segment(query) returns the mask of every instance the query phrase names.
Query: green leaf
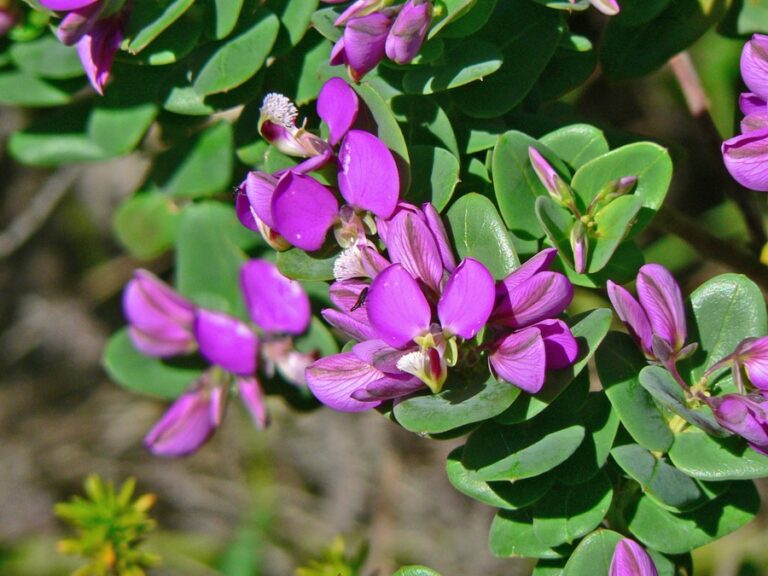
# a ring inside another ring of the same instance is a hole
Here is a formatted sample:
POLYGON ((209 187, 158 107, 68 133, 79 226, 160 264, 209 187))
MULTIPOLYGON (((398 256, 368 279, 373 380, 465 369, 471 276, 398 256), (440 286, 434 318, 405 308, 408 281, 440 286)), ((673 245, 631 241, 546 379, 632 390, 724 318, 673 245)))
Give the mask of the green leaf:
POLYGON ((760 500, 753 482, 734 482, 728 492, 693 512, 674 514, 661 508, 649 496, 641 496, 636 507, 630 514, 628 521, 628 528, 644 545, 669 554, 682 554, 721 538, 746 524, 754 518, 760 505, 760 500))
POLYGON ((535 93, 541 100, 547 102, 556 100, 583 85, 595 70, 598 60, 596 52, 592 48, 590 43, 589 47, 576 50, 571 47, 558 47, 537 82, 538 89, 535 93))
POLYGON ((443 15, 434 19, 427 38, 431 39, 449 24, 465 16, 474 5, 476 4, 477 0, 439 0, 440 13, 443 15))
POLYGON ((177 367, 156 358, 145 356, 135 349, 128 334, 127 328, 123 328, 111 337, 104 351, 103 364, 111 379, 120 385, 134 392, 170 399, 176 398, 188 388, 203 373, 200 369, 177 367))
POLYGON ((431 66, 423 66, 407 72, 403 79, 403 87, 408 94, 430 94, 459 87, 472 82, 479 81, 492 74, 502 66, 502 56, 495 46, 481 40, 472 39, 463 41, 452 48, 438 64, 431 66))
POLYGON ((617 544, 624 537, 620 534, 609 530, 600 529, 585 537, 579 544, 569 559, 563 571, 563 576, 608 576, 610 564, 617 544))
MULTIPOLYGON (((691 359, 692 371, 692 381, 696 381, 703 376, 704 371, 718 361, 733 352, 738 344, 745 338, 762 336, 768 333, 768 324, 765 302, 760 289, 745 276, 734 274, 724 274, 708 280, 693 292, 690 297, 689 332, 689 342, 699 342, 699 348, 691 359)), ((721 387, 731 382, 731 374, 726 372, 718 381, 721 387)))
POLYGON ((492 157, 492 170, 495 194, 499 209, 508 227, 517 235, 524 239, 539 238, 545 235, 534 211, 535 201, 539 196, 550 197, 534 171, 529 158, 528 147, 533 147, 544 156, 557 171, 565 175, 569 174, 568 169, 553 152, 528 135, 515 131, 509 131, 498 138, 492 157))
POLYGON ((147 64, 151 66, 163 66, 175 63, 180 61, 194 50, 202 33, 203 23, 198 10, 190 10, 167 28, 145 48, 131 59, 131 63, 147 64))
POLYGON ((487 22, 493 13, 498 0, 476 0, 468 11, 443 29, 440 34, 440 38, 464 38, 473 34, 481 29, 487 22))
POLYGON ((394 415, 398 422, 407 430, 418 433, 440 433, 469 424, 489 419, 501 413, 513 403, 521 390, 490 375, 483 381, 482 377, 468 382, 451 372, 444 389, 439 393, 414 396, 397 403, 394 408, 394 415))
POLYGON ((312 255, 296 248, 293 248, 287 251, 278 253, 277 258, 277 264, 280 271, 283 275, 296 280, 306 280, 327 281, 334 280, 334 276, 333 269, 337 254, 335 253, 327 257, 312 255))
POLYGON ((255 235, 240 224, 232 207, 214 202, 186 205, 182 212, 177 238, 177 273, 176 282, 179 292, 202 306, 222 311, 247 319, 239 282, 239 270, 247 258, 242 249, 255 241, 255 235))
POLYGON ((489 537, 489 546, 493 555, 499 557, 508 557, 515 556, 533 558, 553 559, 567 556, 572 549, 568 546, 562 546, 555 548, 548 547, 539 540, 534 530, 533 521, 530 509, 521 511, 499 511, 494 518, 491 527, 489 537))
POLYGON ((97 105, 90 115, 86 128, 88 137, 109 156, 118 156, 130 153, 136 148, 155 119, 159 110, 157 105, 149 103, 133 105, 123 104, 123 106, 111 105, 97 105))
POLYGON ((558 559, 539 559, 536 564, 530 576, 562 576, 563 570, 567 562, 567 558, 560 558, 558 559))
POLYGON ((410 145, 424 145, 440 147, 447 149, 456 157, 460 157, 460 152, 450 119, 440 106, 431 98, 403 94, 393 97, 390 103, 392 111, 403 129, 405 138, 410 145))
POLYGON ((9 56, 18 68, 29 75, 54 79, 62 79, 77 78, 85 75, 75 46, 64 46, 58 39, 51 35, 47 35, 30 42, 17 42, 12 44, 9 50, 9 56))
POLYGON ((574 175, 570 185, 586 207, 595 195, 608 183, 626 176, 636 176, 638 180, 632 195, 642 199, 642 207, 633 230, 633 234, 645 227, 663 203, 672 178, 672 162, 666 149, 650 142, 641 142, 627 145, 603 155, 581 166, 574 175))
POLYGON ((215 19, 213 37, 218 40, 225 38, 233 31, 239 17, 243 4, 243 0, 214 0, 215 8, 215 19))
POLYGON ((343 27, 337 27, 333 24, 344 8, 336 6, 330 6, 316 11, 311 18, 312 26, 323 36, 331 42, 336 42, 343 35, 343 27))
POLYGON ((712 434, 723 435, 728 434, 718 423, 714 416, 708 408, 694 409, 689 407, 680 385, 667 370, 660 366, 647 366, 640 372, 639 379, 640 384, 665 408, 676 414, 688 422, 712 434))
POLYGON ((611 451, 611 455, 618 465, 633 479, 640 484, 643 492, 652 498, 663 508, 676 512, 691 510, 707 500, 698 485, 694 480, 673 466, 658 458, 637 444, 629 444, 616 447, 611 451))
POLYGON ((669 452, 670 459, 677 468, 689 476, 706 481, 719 481, 760 478, 768 475, 768 456, 760 454, 748 446, 744 440, 738 437, 716 438, 708 435, 702 431, 694 428, 690 428, 682 433, 675 436, 675 440, 669 452))
MULTIPOLYGON (((490 23, 503 24, 503 41, 495 44, 503 49, 503 64, 497 71, 482 82, 475 82, 455 90, 451 94, 459 108, 465 113, 475 118, 493 118, 503 115, 522 101, 541 75, 555 51, 561 33, 562 19, 557 12, 526 0, 506 0, 498 4, 490 23)), ((494 34, 483 35, 483 40, 494 43, 494 34)))
POLYGON ((226 192, 232 178, 234 138, 232 125, 225 121, 221 121, 212 125, 188 143, 173 148, 157 160, 154 166, 153 178, 164 191, 171 196, 181 198, 198 198, 226 192))
POLYGON ((455 449, 449 454, 446 465, 446 471, 449 481, 456 490, 474 499, 494 507, 511 510, 521 509, 531 505, 545 495, 555 482, 551 475, 541 475, 533 478, 514 481, 494 481, 488 482, 478 479, 476 474, 464 466, 462 462, 463 446, 455 449))
POLYGON ((278 18, 273 13, 266 11, 251 27, 232 38, 227 39, 218 45, 200 70, 193 82, 193 88, 199 95, 208 95, 230 90, 244 83, 258 72, 268 56, 277 37, 280 25, 278 18))
POLYGON ((615 198, 595 215, 596 229, 590 233, 591 247, 588 257, 588 273, 594 273, 600 271, 608 264, 621 243, 634 225, 637 216, 642 207, 642 199, 633 195, 615 198))
POLYGON ((338 345, 333 335, 325 324, 316 317, 313 316, 307 332, 295 338, 293 342, 296 350, 305 354, 309 354, 316 353, 323 357, 339 353, 338 345))
POLYGON ((572 124, 547 134, 540 138, 540 142, 562 161, 569 165, 573 169, 578 169, 586 163, 608 153, 609 147, 602 130, 588 124, 572 124))
POLYGON ((287 4, 280 17, 283 28, 287 31, 290 47, 295 47, 302 40, 309 28, 311 23, 313 14, 317 8, 319 0, 291 0, 287 4))
POLYGON ((718 27, 718 32, 723 35, 731 37, 740 37, 756 33, 765 33, 765 23, 768 18, 768 2, 765 0, 736 0, 731 3, 730 8, 718 27))
POLYGON ((595 354, 595 360, 599 378, 609 400, 618 414, 622 424, 636 442, 648 450, 656 452, 667 452, 672 445, 674 437, 649 393, 639 383, 639 373, 648 364, 634 342, 628 335, 616 332, 610 332, 595 354))
POLYGON ((14 70, 10 71, 0 72, 0 104, 30 107, 41 107, 56 106, 68 103, 73 93, 83 87, 83 82, 77 79, 66 82, 57 82, 45 80, 27 72, 14 70))
POLYGON ((414 566, 406 566, 402 567, 395 572, 392 576, 441 576, 441 574, 436 571, 424 566, 412 565, 414 566))
POLYGON ((571 425, 559 430, 556 426, 544 426, 528 427, 524 425, 506 426, 493 422, 487 422, 470 435, 464 448, 462 464, 474 473, 477 479, 486 481, 499 480, 516 480, 534 477, 549 471, 566 460, 580 446, 585 434, 585 427, 578 425, 571 425))
POLYGON ((407 200, 417 205, 426 202, 431 202, 438 211, 442 212, 448 204, 459 181, 459 162, 453 154, 445 149, 428 146, 411 146, 411 174, 412 180, 410 190, 406 197, 407 200))
POLYGON ((584 368, 607 333, 609 329, 612 317, 611 311, 607 309, 597 309, 590 312, 569 318, 565 321, 571 326, 572 335, 576 338, 579 348, 579 354, 574 365, 568 368, 556 371, 550 371, 547 375, 547 379, 542 390, 536 395, 523 394, 518 399, 509 409, 496 418, 499 422, 509 424, 529 420, 538 414, 553 402, 569 385, 584 368))
POLYGON ((726 0, 675 0, 654 19, 635 26, 623 25, 620 19, 611 19, 603 36, 601 54, 602 65, 607 76, 614 80, 624 80, 645 75, 666 63, 674 55, 687 48, 723 16, 727 5, 726 0))
POLYGON ((138 54, 148 46, 177 20, 194 4, 194 0, 165 0, 158 2, 142 2, 133 7, 126 35, 128 39, 126 49, 133 54, 138 54))
POLYGON ((115 231, 118 238, 133 256, 140 259, 151 259, 172 248, 177 232, 179 221, 179 209, 166 195, 152 191, 138 194, 127 199, 121 204, 115 215, 115 231))
POLYGON ((549 196, 539 196, 535 201, 535 215, 549 242, 557 249, 561 260, 567 264, 568 268, 574 270, 574 257, 570 241, 570 232, 576 221, 573 214, 549 196))
POLYGON ((624 0, 621 5, 621 12, 612 18, 616 20, 623 26, 636 26, 644 24, 656 18, 673 0, 624 0))
POLYGON ((483 263, 497 280, 505 277, 520 265, 509 233, 491 201, 487 198, 478 194, 470 193, 461 197, 452 205, 447 214, 449 233, 453 240, 460 259, 469 257, 474 258, 483 263))
MULTIPOLYGON (((607 265, 596 273, 577 274, 570 266, 561 265, 561 270, 573 284, 590 288, 601 288, 605 286, 608 280, 621 284, 629 282, 635 279, 639 268, 645 263, 645 258, 642 250, 631 240, 624 240, 618 247, 607 265)), ((564 252, 560 252, 561 259, 564 252)))
POLYGON ((533 506, 533 529, 541 543, 552 548, 565 543, 570 543, 594 530, 602 521, 609 509, 613 495, 613 488, 606 473, 600 473, 587 483, 574 486, 557 486, 533 506))

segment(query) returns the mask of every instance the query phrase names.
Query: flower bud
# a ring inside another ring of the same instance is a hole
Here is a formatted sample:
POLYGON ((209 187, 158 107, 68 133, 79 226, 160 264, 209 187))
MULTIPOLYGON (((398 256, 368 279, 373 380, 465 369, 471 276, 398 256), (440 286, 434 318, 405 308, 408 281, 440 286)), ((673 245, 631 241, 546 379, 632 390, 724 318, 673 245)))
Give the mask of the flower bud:
POLYGON ((351 19, 365 16, 378 11, 390 4, 392 0, 357 0, 348 7, 342 13, 334 22, 334 26, 343 26, 351 19))
POLYGON ((533 168, 541 183, 549 193, 556 201, 565 206, 570 206, 574 202, 570 188, 544 157, 532 146, 528 148, 529 156, 533 168))
POLYGON ((577 220, 571 229, 570 238, 570 242, 574 260, 574 268, 577 273, 581 274, 585 272, 587 267, 588 250, 589 246, 586 228, 581 220, 577 220))
POLYGON ((768 454, 768 400, 758 393, 754 393, 749 395, 729 394, 719 397, 709 398, 708 403, 720 425, 724 428, 745 439, 752 448, 762 454, 768 454))
POLYGON ((385 49, 387 57, 399 64, 409 63, 418 53, 428 32, 432 18, 432 3, 425 0, 409 0, 402 8, 394 22, 386 40, 385 49))
POLYGON ((611 562, 609 570, 609 576, 657 576, 658 573, 652 560, 646 551, 638 544, 634 541, 628 538, 624 538, 617 543, 611 562))
POLYGON ((328 143, 302 128, 296 126, 298 111, 292 101, 282 94, 274 93, 268 93, 264 98, 262 105, 258 128, 261 135, 281 152, 289 156, 308 157, 323 155, 331 151, 328 143))
POLYGON ((133 278, 126 286, 123 296, 123 311, 129 323, 129 334, 135 347, 144 354, 157 357, 165 357, 188 353, 197 348, 193 331, 194 317, 194 305, 178 294, 154 275, 145 270, 137 270, 133 278))
POLYGON ((366 16, 351 19, 345 27, 343 36, 334 47, 331 56, 331 65, 343 63, 347 65, 348 72, 354 81, 358 81, 376 66, 385 57, 385 46, 393 20, 386 14, 381 12, 375 12, 366 16))
POLYGON ((621 178, 609 181, 595 196, 590 203, 587 212, 594 213, 601 205, 609 203, 613 200, 630 192, 636 184, 638 179, 636 176, 626 176, 621 178))

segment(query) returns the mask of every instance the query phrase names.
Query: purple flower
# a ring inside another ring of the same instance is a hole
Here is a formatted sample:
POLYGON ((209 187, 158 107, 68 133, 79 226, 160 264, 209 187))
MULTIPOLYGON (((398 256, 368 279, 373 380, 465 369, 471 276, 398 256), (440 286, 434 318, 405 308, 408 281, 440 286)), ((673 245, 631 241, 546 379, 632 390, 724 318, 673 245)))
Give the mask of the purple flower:
POLYGON ((499 335, 491 347, 489 363, 494 373, 502 379, 530 393, 537 393, 543 386, 547 370, 561 369, 573 364, 578 354, 578 345, 569 328, 564 322, 555 318, 571 303, 574 288, 563 274, 547 271, 556 254, 556 249, 547 249, 542 251, 498 283, 494 309, 489 322, 498 329, 499 335))
POLYGON ((331 65, 345 64, 351 78, 356 82, 360 80, 382 60, 386 53, 386 44, 388 35, 393 22, 388 14, 381 12, 376 12, 361 17, 353 18, 347 22, 342 36, 333 47, 330 60, 331 65))
POLYGON ((387 57, 399 64, 405 64, 411 62, 419 52, 429 29, 432 18, 432 3, 426 0, 408 0, 404 5, 395 20, 386 39, 385 50, 387 57))
POLYGON ((609 280, 607 284, 608 295, 619 317, 628 329, 630 334, 643 351, 647 358, 665 364, 672 363, 693 351, 691 346, 684 348, 687 332, 684 306, 681 291, 672 274, 663 266, 656 264, 648 264, 641 267, 637 279, 637 287, 639 302, 625 289, 609 280))
POLYGON ((195 385, 177 400, 144 440, 153 453, 165 456, 181 456, 193 452, 205 442, 219 425, 226 401, 226 393, 232 383, 258 429, 264 427, 268 419, 262 390, 256 375, 259 356, 265 360, 265 374, 272 376, 276 368, 287 381, 304 386, 304 371, 316 356, 298 352, 294 349, 291 336, 300 334, 308 328, 311 317, 309 298, 298 283, 281 275, 274 264, 261 260, 252 260, 242 266, 240 276, 241 288, 251 320, 260 330, 260 338, 250 325, 227 314, 196 307, 146 271, 137 271, 136 276, 126 287, 123 300, 125 313, 130 322, 129 333, 138 350, 153 356, 167 356, 188 353, 196 349, 212 365, 195 385))
POLYGON ((735 394, 728 394, 721 397, 709 398, 707 401, 719 423, 722 427, 747 440, 750 447, 762 454, 768 455, 768 400, 759 393, 754 393, 749 395, 735 394))
POLYGON ((620 10, 620 6, 616 0, 589 0, 591 5, 601 12, 607 15, 612 16, 618 14, 620 10))
POLYGON ((145 270, 137 270, 134 274, 134 278, 127 284, 123 294, 123 310, 129 322, 129 334, 135 347, 145 355, 157 357, 166 357, 189 353, 195 350, 197 346, 194 335, 195 308, 193 304, 174 291, 154 275, 145 270))
POLYGON ((609 576, 657 576, 657 570, 652 560, 646 551, 638 544, 634 541, 628 538, 624 538, 617 543, 611 562, 609 570, 609 576))
POLYGON ((705 377, 727 366, 731 366, 734 380, 738 387, 739 391, 743 393, 745 389, 742 379, 742 368, 746 371, 750 382, 764 393, 768 393, 768 337, 755 338, 751 337, 743 340, 737 347, 734 352, 713 365, 705 374, 705 377))
POLYGON ((528 149, 529 157, 532 166, 537 176, 544 187, 553 198, 565 206, 571 206, 573 203, 573 198, 570 187, 562 178, 546 159, 540 154, 536 148, 530 146, 528 149))

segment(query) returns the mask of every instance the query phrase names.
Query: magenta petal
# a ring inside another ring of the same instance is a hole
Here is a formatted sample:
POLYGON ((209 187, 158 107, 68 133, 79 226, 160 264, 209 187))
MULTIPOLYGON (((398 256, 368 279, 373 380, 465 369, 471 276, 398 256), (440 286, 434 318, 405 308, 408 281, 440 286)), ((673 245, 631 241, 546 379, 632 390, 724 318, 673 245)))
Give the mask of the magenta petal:
POLYGON ((371 286, 366 299, 366 304, 369 320, 381 339, 394 348, 401 348, 409 343, 416 337, 428 330, 431 320, 431 312, 429 304, 417 283, 401 265, 395 263, 376 277, 371 286))
POLYGON ((355 81, 359 81, 364 75, 374 68, 385 57, 385 43, 392 23, 389 17, 381 13, 373 13, 368 15, 351 19, 345 27, 343 35, 343 50, 345 59, 352 77, 355 81))
POLYGON ((476 260, 467 257, 456 269, 447 281, 442 295, 438 303, 438 314, 443 330, 460 336, 465 339, 473 338, 483 327, 487 321, 493 309, 495 297, 493 277, 483 264, 476 260))
POLYGON ((271 208, 276 230, 291 244, 307 251, 318 250, 323 244, 328 230, 337 221, 339 208, 337 200, 328 189, 309 176, 288 172, 279 181, 274 192, 271 208))
POLYGON ((315 362, 307 368, 306 377, 308 387, 319 401, 336 410, 348 412, 364 411, 376 407, 380 402, 363 402, 353 399, 352 395, 356 390, 364 388, 369 384, 385 376, 381 371, 364 362, 351 352, 347 352, 326 357, 315 362))
POLYGON ((559 370, 573 365, 577 358, 579 353, 579 346, 570 329, 564 321, 556 320, 545 320, 534 325, 540 332, 543 339, 546 355, 546 369, 559 370))
POLYGON ((240 375, 251 375, 256 371, 258 348, 258 339, 254 332, 243 322, 226 314, 202 309, 198 312, 195 323, 195 333, 200 349, 201 354, 210 362, 219 366, 232 373, 240 375))
POLYGON ((321 313, 329 323, 357 341, 367 340, 376 338, 376 332, 370 324, 365 304, 366 296, 362 291, 368 291, 370 284, 355 280, 347 280, 332 284, 329 290, 330 299, 340 310, 325 309, 321 313))
POLYGON ((751 92, 756 94, 765 100, 768 100, 768 36, 760 34, 754 34, 752 38, 745 44, 742 53, 740 63, 741 74, 744 81, 751 92))
POLYGON ((758 191, 768 191, 768 129, 761 129, 731 138, 722 144, 723 159, 727 169, 733 178, 742 185, 747 188, 758 191))
POLYGON ((415 278, 420 280, 438 294, 443 275, 443 269, 441 256, 433 236, 425 221, 415 214, 405 211, 400 211, 389 223, 387 231, 387 249, 390 260, 394 263, 399 263, 415 278))
POLYGON ((609 298, 619 318, 625 325, 633 338, 641 347, 647 355, 652 356, 653 332, 650 322, 644 310, 634 297, 625 289, 609 280, 607 283, 607 290, 609 298))
POLYGON ((340 192, 350 205, 356 208, 370 211, 377 216, 384 218, 390 217, 397 205, 399 194, 399 176, 396 164, 391 152, 384 143, 372 134, 358 130, 350 130, 344 138, 339 151, 339 168, 338 181, 340 192))
POLYGON ((657 264, 648 264, 641 267, 637 279, 637 288, 639 301, 647 315, 654 334, 665 340, 675 351, 679 351, 683 346, 687 336, 685 312, 682 296, 679 286, 670 272, 662 266, 657 264))
POLYGON ((338 27, 342 26, 351 19, 364 16, 377 8, 377 4, 381 4, 381 0, 356 0, 341 13, 334 22, 334 25, 338 27))
POLYGON ((254 323, 267 333, 301 334, 308 328, 311 318, 311 312, 309 298, 297 281, 288 279, 279 272, 276 265, 265 260, 251 260, 241 267, 240 278, 241 287, 250 316, 254 323))
POLYGON ((357 341, 362 341, 371 338, 377 338, 375 330, 368 324, 360 321, 348 314, 332 309, 323 309, 321 313, 326 322, 343 333, 348 337, 357 341))
POLYGON ((147 435, 144 440, 145 446, 154 454, 167 457, 178 457, 193 453, 207 441, 216 429, 214 412, 210 396, 206 390, 201 388, 183 394, 175 401, 147 435))
POLYGON ((750 92, 740 93, 739 100, 739 107, 742 113, 746 115, 764 110, 768 104, 762 97, 750 92))
POLYGON ((745 367, 750 381, 753 385, 762 390, 768 390, 768 337, 763 337, 759 338, 750 338, 742 342, 737 348, 736 353, 739 363, 745 367))
POLYGON ((533 394, 539 392, 543 386, 545 380, 546 364, 546 355, 544 343, 538 328, 527 328, 508 335, 497 343, 495 350, 489 356, 490 363, 496 375, 505 381, 533 394))
POLYGON ((118 18, 115 17, 98 21, 89 32, 78 41, 77 48, 81 62, 91 84, 99 94, 103 94, 103 89, 109 78, 111 66, 122 41, 122 27, 118 18))
POLYGON ((639 544, 628 538, 624 538, 617 543, 611 562, 609 570, 609 576, 657 576, 657 571, 653 562, 649 555, 639 544))
POLYGON ((746 134, 752 132, 768 128, 768 108, 763 108, 762 110, 756 111, 749 114, 743 118, 740 125, 742 133, 746 134))
POLYGON ((557 250, 553 248, 549 248, 541 251, 532 257, 502 280, 502 285, 498 286, 504 292, 512 291, 539 272, 548 271, 553 261, 557 254, 557 250))
POLYGON ((368 385, 364 388, 356 390, 353 394, 353 398, 363 401, 379 401, 398 398, 408 395, 421 390, 425 388, 424 383, 420 380, 412 375, 404 373, 400 375, 389 375, 368 385))
POLYGON ((236 381, 240 399, 250 415, 254 424, 258 430, 266 427, 269 421, 266 406, 266 398, 258 380, 254 377, 248 378, 237 378, 236 381))
POLYGON ((194 336, 190 333, 182 336, 168 335, 159 336, 156 334, 149 333, 133 326, 128 326, 128 334, 134 347, 143 354, 148 356, 164 358, 191 353, 196 347, 194 336))
POLYGON ((590 0, 590 4, 598 10, 604 14, 611 16, 618 14, 620 10, 620 6, 616 0, 590 0))
POLYGON ((40 4, 44 7, 56 11, 67 11, 76 10, 98 2, 101 0, 40 0, 40 4))
POLYGON ((493 313, 493 321, 514 328, 526 326, 544 319, 552 318, 562 313, 570 303, 573 297, 573 286, 564 275, 554 272, 540 272, 509 290, 507 282, 503 282, 501 288, 507 289, 497 296, 497 306, 493 313))
POLYGON ((355 121, 359 110, 359 98, 353 89, 342 78, 334 77, 329 80, 323 85, 318 96, 317 109, 318 114, 328 127, 330 132, 329 143, 335 146, 349 130, 355 121))
POLYGON ((250 171, 240 188, 244 189, 251 207, 255 213, 265 224, 271 228, 275 228, 271 208, 272 200, 276 187, 278 183, 278 179, 269 174, 258 171, 250 171))
POLYGON ((245 186, 243 184, 235 194, 235 207, 237 216, 241 224, 250 230, 258 232, 260 231, 257 220, 257 217, 245 192, 245 186))
POLYGON ((85 34, 91 31, 98 18, 101 8, 98 4, 94 4, 85 8, 70 12, 61 20, 55 34, 61 42, 68 46, 72 46, 81 40, 85 34))
POLYGON ((419 52, 429 29, 432 18, 432 6, 431 2, 409 0, 403 6, 394 22, 386 40, 385 51, 388 58, 399 64, 405 64, 411 62, 419 52))
POLYGON ((456 263, 442 219, 437 211, 431 203, 424 203, 422 207, 426 222, 434 237, 440 253, 444 269, 451 273, 456 267, 456 263))

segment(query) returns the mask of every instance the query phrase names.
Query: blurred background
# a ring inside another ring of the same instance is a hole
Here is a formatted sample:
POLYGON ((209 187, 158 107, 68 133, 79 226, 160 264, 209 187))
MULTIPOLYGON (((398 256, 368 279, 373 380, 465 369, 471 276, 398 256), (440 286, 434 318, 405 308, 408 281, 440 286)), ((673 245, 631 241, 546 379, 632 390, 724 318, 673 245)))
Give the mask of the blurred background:
MULTIPOLYGON (((53 504, 82 492, 83 479, 92 472, 119 483, 132 475, 138 479, 138 494, 152 492, 159 498, 151 513, 160 525, 145 545, 164 559, 151 573, 161 575, 285 576, 321 555, 342 534, 351 554, 366 542, 371 548, 362 574, 390 575, 399 565, 418 562, 450 575, 505 576, 531 573, 529 561, 493 558, 487 550, 487 533, 494 511, 461 495, 449 485, 444 472, 445 457, 461 440, 438 442, 407 433, 378 414, 340 415, 324 409, 298 414, 271 397, 272 427, 258 434, 235 405, 212 441, 191 458, 169 461, 150 456, 142 447, 142 438, 165 409, 163 403, 125 392, 110 382, 100 365, 103 346, 111 333, 123 325, 119 293, 135 267, 147 267, 160 274, 170 273, 170 255, 147 263, 129 259, 111 233, 115 209, 142 182, 148 163, 138 154, 107 163, 73 166, 51 171, 23 167, 13 163, 4 150, 7 135, 33 118, 17 108, 0 108, 0 484, 0 574, 11 576, 51 576, 71 573, 81 562, 56 554, 56 541, 70 532, 53 514, 53 504)), ((736 208, 722 196, 720 161, 699 124, 691 116, 669 68, 640 80, 612 86, 596 74, 588 85, 567 97, 582 120, 616 131, 633 131, 669 147, 676 166, 670 202, 684 212, 704 220, 714 233, 747 241, 747 229, 736 208)), ((709 33, 691 51, 711 100, 714 121, 724 137, 732 135, 741 43, 709 33)), ((768 575, 765 510, 755 523, 693 555, 697 576, 768 575)), ((729 270, 724 264, 703 260, 696 251, 658 228, 645 235, 648 259, 662 262, 677 272, 687 294, 708 277, 729 270)), ((579 292, 573 308, 590 308, 600 303, 600 294, 579 292)), ((763 495, 768 495, 764 482, 757 483, 763 495)))

